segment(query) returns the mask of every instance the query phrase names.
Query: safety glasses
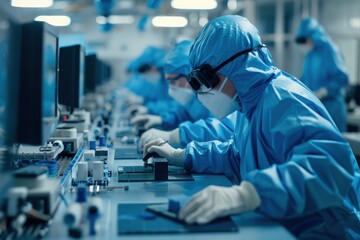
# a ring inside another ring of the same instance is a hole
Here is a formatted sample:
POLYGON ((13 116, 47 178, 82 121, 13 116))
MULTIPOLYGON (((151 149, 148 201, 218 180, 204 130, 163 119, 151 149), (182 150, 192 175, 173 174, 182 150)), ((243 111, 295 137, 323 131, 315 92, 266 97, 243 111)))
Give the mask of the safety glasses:
POLYGON ((208 64, 206 64, 202 65, 197 68, 192 70, 186 77, 187 80, 190 85, 194 91, 198 94, 202 94, 207 93, 213 89, 220 81, 220 80, 217 74, 218 71, 227 64, 239 57, 250 52, 255 51, 261 48, 266 47, 263 43, 253 48, 247 49, 243 51, 237 53, 230 57, 220 64, 217 67, 213 68, 208 64), (202 90, 200 90, 204 88, 207 89, 206 91, 202 90))

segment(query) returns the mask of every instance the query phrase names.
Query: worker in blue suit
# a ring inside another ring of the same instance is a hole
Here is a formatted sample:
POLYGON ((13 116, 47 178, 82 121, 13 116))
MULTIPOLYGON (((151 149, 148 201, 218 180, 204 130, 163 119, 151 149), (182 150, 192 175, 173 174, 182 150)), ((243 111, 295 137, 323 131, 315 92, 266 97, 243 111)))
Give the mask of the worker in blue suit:
MULTIPOLYGON (((170 95, 172 96, 184 105, 187 113, 183 113, 182 110, 174 109, 169 113, 173 114, 177 112, 177 115, 192 115, 193 117, 187 121, 182 121, 178 128, 170 131, 166 131, 154 128, 151 129, 142 134, 140 141, 140 146, 144 146, 148 142, 157 138, 161 138, 167 141, 170 145, 181 146, 185 146, 192 141, 212 141, 210 140, 226 141, 230 139, 233 134, 235 124, 243 117, 241 113, 235 112, 224 119, 220 120, 212 116, 208 116, 208 112, 198 101, 191 88, 186 82, 184 76, 191 71, 191 66, 188 57, 192 41, 186 40, 175 45, 169 52, 165 59, 164 70, 170 82, 170 95)), ((142 119, 140 116, 138 119, 142 119)))
POLYGON ((176 128, 170 131, 160 130, 161 129, 152 128, 142 134, 140 140, 140 147, 142 148, 149 142, 157 138, 160 138, 169 143, 170 145, 180 147, 186 147, 187 144, 193 141, 202 142, 216 140, 221 142, 225 142, 229 140, 233 135, 236 124, 242 121, 243 115, 241 112, 236 111, 220 120, 210 115, 208 118, 204 119, 197 120, 196 122, 187 121, 182 123, 176 128))
POLYGON ((349 84, 349 80, 343 57, 338 48, 325 31, 315 19, 309 17, 302 20, 299 26, 296 37, 296 41, 307 53, 305 59, 301 81, 313 91, 316 96, 320 99, 328 111, 341 132, 345 132, 347 126, 346 113, 346 105, 344 97, 344 90, 349 84))
POLYGON ((235 126, 235 136, 227 143, 189 143, 185 149, 175 149, 161 139, 154 140, 145 146, 144 152, 155 152, 168 159, 169 164, 183 166, 187 171, 213 173, 231 171, 238 176, 239 184, 231 187, 209 186, 192 197, 179 211, 179 218, 189 223, 206 223, 220 217, 254 210, 278 220, 300 239, 360 239, 360 171, 349 145, 344 139, 322 103, 304 84, 289 74, 282 71, 274 66, 270 53, 262 43, 257 29, 245 18, 233 15, 216 18, 206 24, 197 37, 190 51, 190 60, 193 70, 187 77, 188 82, 197 93, 198 99, 219 119, 235 110, 242 112, 245 116, 242 122, 235 126))
POLYGON ((174 45, 174 47, 169 51, 164 60, 163 67, 165 74, 165 78, 169 84, 169 95, 179 103, 178 107, 170 108, 156 115, 148 114, 138 115, 131 120, 132 125, 145 122, 144 127, 147 128, 160 126, 165 129, 172 129, 177 128, 180 123, 187 121, 193 122, 199 119, 207 118, 209 114, 208 110, 196 99, 196 95, 186 81, 186 74, 192 70, 188 58, 189 52, 192 42, 188 40, 184 40, 174 45))
POLYGON ((130 95, 125 104, 131 106, 144 106, 148 112, 159 113, 172 107, 177 104, 169 97, 167 89, 169 84, 165 81, 163 71, 163 62, 165 55, 165 51, 160 48, 152 46, 148 46, 140 56, 130 63, 127 70, 132 74, 128 80, 123 86, 135 94, 130 95))

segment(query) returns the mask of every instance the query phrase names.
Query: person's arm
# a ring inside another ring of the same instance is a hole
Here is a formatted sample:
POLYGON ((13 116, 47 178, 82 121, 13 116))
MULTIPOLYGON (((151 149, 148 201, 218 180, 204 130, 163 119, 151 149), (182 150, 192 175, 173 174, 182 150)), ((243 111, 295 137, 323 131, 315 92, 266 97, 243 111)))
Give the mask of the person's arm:
POLYGON ((216 141, 202 142, 191 142, 186 146, 185 157, 184 169, 190 172, 203 173, 220 174, 224 174, 235 183, 240 183, 239 175, 240 161, 240 157, 234 145, 235 144, 233 138, 225 142, 216 141))
POLYGON ((179 104, 174 100, 170 98, 166 98, 168 99, 162 99, 160 100, 147 102, 144 106, 148 108, 150 114, 159 115, 163 112, 168 111, 173 108, 178 106, 179 104))
POLYGON ((274 218, 295 217, 324 209, 331 206, 340 206, 344 198, 348 193, 355 175, 359 173, 354 157, 349 146, 344 140, 341 135, 327 119, 321 109, 317 108, 315 104, 310 102, 302 103, 295 101, 290 101, 291 107, 284 112, 284 107, 281 103, 274 107, 266 106, 262 116, 256 116, 258 121, 262 121, 262 128, 258 135, 260 141, 269 146, 269 151, 273 151, 277 157, 277 163, 268 168, 249 172, 243 179, 253 184, 260 196, 261 200, 259 211, 274 218))
POLYGON ((169 129, 173 129, 178 127, 180 123, 191 120, 191 118, 184 107, 180 105, 176 105, 167 111, 162 113, 160 113, 160 115, 162 119, 162 128, 166 130, 169 129))
POLYGON ((186 146, 189 142, 194 141, 211 141, 213 140, 226 141, 231 138, 234 133, 235 125, 241 123, 241 121, 244 121, 243 114, 239 112, 234 112, 222 120, 212 117, 210 117, 204 120, 199 120, 194 123, 189 122, 185 122, 179 125, 180 143, 182 146, 186 146))
POLYGON ((324 82, 327 84, 323 87, 327 90, 327 96, 334 96, 338 94, 340 90, 348 86, 349 84, 349 79, 347 71, 343 57, 339 51, 337 50, 331 49, 330 47, 326 49, 328 50, 327 54, 328 56, 323 58, 327 60, 327 64, 323 67, 327 68, 323 70, 327 71, 326 72, 326 78, 324 82))

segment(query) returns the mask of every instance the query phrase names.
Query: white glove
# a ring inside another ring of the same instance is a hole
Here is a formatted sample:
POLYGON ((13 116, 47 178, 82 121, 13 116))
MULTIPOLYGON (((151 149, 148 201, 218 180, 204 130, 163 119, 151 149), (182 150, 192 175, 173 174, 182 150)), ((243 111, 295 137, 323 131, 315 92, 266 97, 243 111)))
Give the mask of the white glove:
POLYGON ((126 99, 124 104, 127 105, 142 105, 144 101, 143 97, 133 94, 134 95, 131 95, 126 99))
POLYGON ((328 92, 326 88, 322 87, 324 88, 321 88, 317 91, 314 93, 319 100, 321 100, 326 97, 328 96, 328 92))
POLYGON ((161 156, 166 158, 168 161, 169 165, 173 165, 182 167, 184 166, 185 158, 185 149, 179 149, 181 148, 176 149, 172 147, 168 144, 166 143, 160 146, 158 146, 164 142, 164 140, 160 138, 158 138, 154 140, 145 145, 144 150, 144 155, 149 152, 155 152, 161 156))
POLYGON ((157 126, 162 124, 162 119, 160 116, 152 115, 146 114, 148 115, 138 115, 131 119, 130 123, 134 125, 138 125, 142 126, 143 125, 145 129, 148 129, 154 126, 157 126))
POLYGON ((140 105, 131 105, 126 111, 126 113, 125 113, 127 117, 131 117, 134 112, 134 115, 140 115, 147 114, 149 111, 147 107, 140 105))
POLYGON ((171 145, 175 144, 178 145, 180 144, 179 130, 178 128, 173 130, 174 131, 164 131, 152 128, 153 129, 148 130, 141 135, 140 142, 140 146, 142 149, 145 145, 146 144, 153 140, 157 138, 160 138, 167 142, 171 145))
POLYGON ((244 181, 239 185, 228 187, 210 186, 199 192, 186 203, 185 206, 180 209, 179 214, 179 218, 189 224, 193 223, 204 224, 209 222, 217 218, 234 214, 238 214, 256 209, 261 204, 261 200, 254 186, 250 182, 244 181))

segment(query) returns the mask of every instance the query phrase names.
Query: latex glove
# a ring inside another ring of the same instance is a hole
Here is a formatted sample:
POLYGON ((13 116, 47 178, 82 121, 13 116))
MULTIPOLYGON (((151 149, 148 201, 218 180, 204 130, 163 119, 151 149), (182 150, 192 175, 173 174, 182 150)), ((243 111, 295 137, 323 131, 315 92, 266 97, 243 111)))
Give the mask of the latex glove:
POLYGON ((125 113, 127 117, 130 117, 134 115, 140 115, 147 114, 149 111, 147 107, 140 105, 131 105, 126 111, 126 113, 125 113))
POLYGON ((155 115, 151 115, 147 114, 148 115, 138 115, 131 119, 130 123, 134 125, 138 125, 142 126, 143 125, 145 129, 148 129, 154 126, 157 126, 162 124, 162 118, 159 116, 155 115))
POLYGON ((146 144, 153 140, 157 138, 160 138, 167 142, 171 145, 175 144, 179 145, 180 143, 179 130, 178 128, 172 131, 164 131, 152 128, 153 129, 148 130, 141 135, 140 142, 140 146, 142 149, 145 145, 146 144))
POLYGON ((217 218, 235 214, 238 214, 256 209, 262 203, 256 189, 250 182, 244 181, 239 185, 228 187, 210 186, 199 192, 186 203, 185 206, 180 209, 179 214, 179 218, 189 224, 193 223, 204 224, 209 222, 217 218))
POLYGON ((182 167, 184 166, 185 158, 185 149, 179 149, 181 148, 176 149, 172 147, 167 143, 160 146, 157 146, 164 142, 164 140, 160 138, 158 138, 154 140, 145 145, 144 150, 144 155, 149 152, 155 152, 161 156, 166 158, 168 161, 169 165, 181 166, 182 167))
POLYGON ((321 100, 326 97, 328 96, 328 92, 326 88, 320 88, 319 90, 314 93, 319 100, 321 100))
POLYGON ((134 95, 131 95, 125 100, 124 105, 141 105, 145 102, 144 101, 143 97, 133 94, 134 95))

